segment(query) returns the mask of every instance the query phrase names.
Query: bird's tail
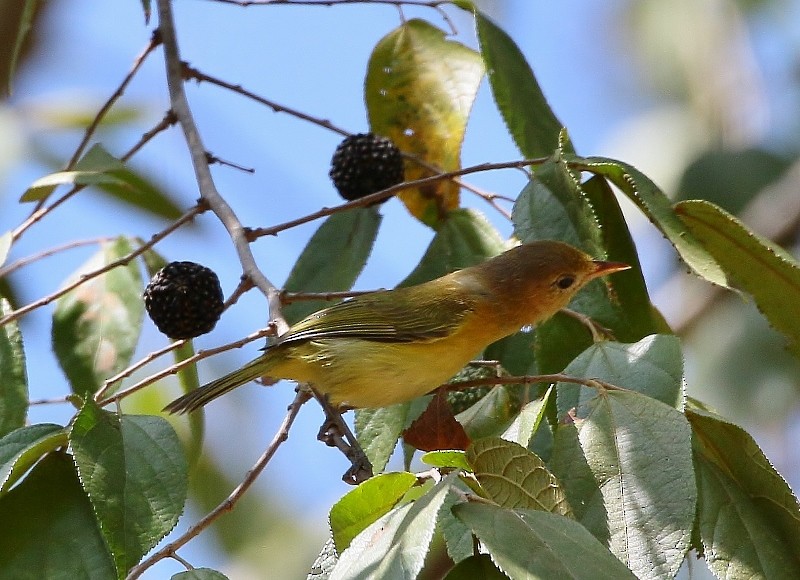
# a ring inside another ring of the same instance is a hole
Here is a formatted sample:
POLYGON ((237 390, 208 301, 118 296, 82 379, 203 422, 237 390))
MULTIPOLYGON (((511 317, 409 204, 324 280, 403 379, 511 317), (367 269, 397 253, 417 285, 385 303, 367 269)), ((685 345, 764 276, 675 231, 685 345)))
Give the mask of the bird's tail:
POLYGON ((238 387, 264 375, 270 364, 263 354, 239 369, 189 392, 168 404, 163 410, 173 414, 185 414, 194 411, 226 393, 238 387))

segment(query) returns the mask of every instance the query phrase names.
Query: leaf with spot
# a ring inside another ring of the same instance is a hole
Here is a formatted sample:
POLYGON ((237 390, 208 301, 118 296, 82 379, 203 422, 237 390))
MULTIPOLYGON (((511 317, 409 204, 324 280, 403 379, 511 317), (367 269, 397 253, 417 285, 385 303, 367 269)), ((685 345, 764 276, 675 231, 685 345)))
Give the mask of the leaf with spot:
MULTIPOLYGON (((370 57, 365 84, 365 98, 372 132, 390 138, 400 150, 444 171, 460 169, 460 152, 469 114, 484 72, 483 62, 479 54, 463 45, 447 39, 445 32, 422 20, 413 19, 406 22, 379 41, 370 57)), ((398 196, 416 218, 431 226, 439 224, 449 212, 459 206, 459 184, 448 180, 401 191, 398 196)), ((405 179, 412 180, 431 175, 431 170, 414 161, 406 160, 405 179)))

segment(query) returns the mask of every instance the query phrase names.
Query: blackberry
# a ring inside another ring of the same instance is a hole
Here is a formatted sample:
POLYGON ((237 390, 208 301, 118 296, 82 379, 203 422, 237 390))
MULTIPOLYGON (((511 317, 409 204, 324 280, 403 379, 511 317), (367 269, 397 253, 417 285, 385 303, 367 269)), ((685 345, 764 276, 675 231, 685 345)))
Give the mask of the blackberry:
POLYGON ((451 406, 454 416, 462 412, 471 407, 489 393, 491 386, 484 386, 482 387, 475 387, 459 391, 448 391, 447 396, 448 402, 451 406))
POLYGON ((333 155, 329 174, 340 195, 347 200, 356 200, 404 181, 404 168, 402 154, 390 139, 370 133, 353 135, 346 138, 339 144, 333 155))
POLYGON ((151 319, 162 333, 173 339, 193 338, 211 331, 218 321, 223 310, 223 295, 217 275, 214 271, 194 262, 181 261, 168 264, 154 275, 145 289, 144 296, 145 307, 151 319))

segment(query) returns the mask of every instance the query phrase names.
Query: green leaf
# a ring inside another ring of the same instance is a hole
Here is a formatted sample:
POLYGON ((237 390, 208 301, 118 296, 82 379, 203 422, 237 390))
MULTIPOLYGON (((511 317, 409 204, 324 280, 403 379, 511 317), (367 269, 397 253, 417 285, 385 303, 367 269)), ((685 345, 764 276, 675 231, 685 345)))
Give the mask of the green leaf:
POLYGON ((520 409, 519 400, 512 391, 515 386, 499 385, 494 387, 483 397, 471 406, 457 415, 456 418, 463 427, 470 439, 474 440, 500 434, 507 428, 520 409))
POLYGON ((355 413, 355 426, 357 438, 373 467, 376 473, 383 470, 393 452, 401 433, 406 426, 409 407, 409 403, 401 403, 390 407, 357 409, 355 413))
POLYGON ((671 577, 677 573, 689 547, 695 512, 697 493, 690 448, 691 432, 687 420, 679 411, 655 399, 636 392, 603 390, 576 410, 577 437, 584 458, 559 457, 555 452, 552 470, 562 481, 571 505, 581 507, 579 517, 582 524, 603 540, 607 533, 610 550, 640 578, 656 578, 671 577), (584 462, 593 474, 599 493, 586 496, 572 486, 573 481, 561 475, 584 462))
POLYGON ((668 198, 647 176, 631 165, 612 159, 597 157, 582 158, 571 156, 564 156, 570 167, 606 177, 633 201, 648 218, 670 241, 686 264, 696 273, 707 280, 723 287, 728 287, 728 278, 714 259, 690 232, 675 212, 668 198))
POLYGON ((181 214, 180 208, 154 185, 130 169, 121 161, 109 153, 99 144, 94 144, 71 170, 57 172, 38 179, 26 190, 20 201, 25 202, 44 200, 60 185, 69 185, 82 186, 94 185, 117 199, 166 219, 177 219, 181 214))
POLYGON ((800 577, 800 504, 785 481, 775 470, 751 436, 739 427, 698 409, 687 410, 686 415, 692 427, 692 440, 699 498, 698 505, 698 527, 705 558, 711 570, 719 577, 737 578, 742 577, 793 578, 800 577))
POLYGON ((336 550, 340 553, 346 549, 354 538, 369 525, 390 511, 416 483, 417 479, 414 474, 406 472, 380 474, 364 482, 341 498, 331 509, 329 519, 336 550))
MULTIPOLYGON (((446 33, 423 20, 413 19, 406 22, 379 41, 370 58, 365 84, 365 98, 372 132, 390 138, 403 152, 411 154, 445 171, 457 170, 460 166, 460 151, 469 114, 484 72, 484 66, 479 54, 459 43, 446 39, 446 33)), ((414 216, 430 226, 435 226, 446 218, 448 212, 458 207, 460 186, 453 181, 445 180, 419 188, 402 190, 398 196, 414 216)), ((431 171, 416 162, 407 161, 404 179, 411 180, 431 175, 431 171)))
POLYGON ((433 451, 425 453, 419 459, 427 465, 439 468, 460 469, 467 471, 471 471, 471 467, 467 461, 464 452, 459 450, 453 450, 443 451, 433 451))
POLYGON ((773 327, 790 338, 792 351, 800 358, 800 310, 796 307, 800 299, 800 266, 792 257, 769 241, 751 232, 737 219, 712 203, 700 201, 688 201, 677 204, 676 211, 692 233, 703 244, 706 249, 731 276, 737 285, 753 297, 758 307, 773 327))
POLYGON ((0 438, 0 494, 4 493, 13 487, 16 482, 38 461, 48 453, 56 449, 67 445, 67 434, 62 426, 44 423, 22 427, 0 438))
POLYGON ((338 580, 354 578, 379 578, 414 579, 421 570, 432 539, 435 526, 441 509, 445 500, 450 492, 452 475, 439 482, 430 492, 410 504, 406 504, 393 510, 376 521, 353 539, 349 546, 340 556, 339 561, 330 576, 330 580, 338 580))
POLYGON ((551 159, 536 168, 529 185, 524 188, 514 205, 512 216, 515 234, 524 242, 543 239, 561 239, 574 245, 595 256, 603 256, 599 224, 595 215, 595 211, 577 179, 577 175, 570 170, 562 158, 563 151, 559 148, 551 159), (524 204, 519 209, 518 204, 524 204))
MULTIPOLYGON (((16 36, 7 69, 7 85, 4 92, 8 95, 12 94, 11 88, 12 79, 16 71, 17 64, 20 58, 24 44, 32 27, 35 16, 41 0, 25 0, 18 25, 16 28, 16 36)), ((5 10, 11 11, 10 6, 6 6, 5 10)))
POLYGON ((229 578, 221 573, 215 570, 207 568, 194 568, 196 569, 189 570, 172 575, 170 580, 226 580, 229 578))
POLYGON ((494 99, 517 146, 524 156, 529 158, 549 156, 559 145, 559 136, 563 126, 548 104, 530 66, 524 56, 511 37, 480 12, 475 10, 475 22, 482 55, 486 64, 488 76, 494 99))
POLYGON ((471 465, 475 476, 490 499, 501 507, 512 508, 535 509, 572 517, 572 511, 566 499, 565 492, 555 477, 546 467, 540 458, 520 445, 500 438, 486 438, 474 442, 467 450, 467 459, 471 465))
POLYGON ((608 183, 602 176, 594 176, 582 184, 582 189, 594 208, 595 217, 600 225, 600 233, 607 260, 623 262, 631 266, 630 270, 618 273, 605 280, 620 307, 614 311, 619 319, 614 321, 613 328, 616 338, 626 342, 633 342, 651 334, 664 334, 671 333, 671 329, 660 313, 651 302, 635 246, 622 211, 615 195, 608 183))
POLYGON ((119 578, 124 578, 128 570, 133 566, 174 527, 183 509, 187 491, 187 467, 182 448, 175 432, 165 419, 153 416, 119 416, 102 410, 89 399, 74 420, 70 434, 70 443, 83 487, 92 504, 103 536, 112 554, 119 578))
MULTIPOLYGON (((381 221, 381 216, 376 206, 364 208, 355 208, 331 215, 319 228, 311 238, 295 264, 284 286, 286 292, 325 292, 349 290, 362 270, 371 252, 381 221)), ((284 306, 283 313, 291 325, 329 304, 318 301, 297 301, 284 306)))
POLYGON ((502 435, 503 439, 516 443, 527 448, 533 436, 536 432, 543 419, 554 388, 550 386, 541 398, 533 401, 524 406, 513 422, 502 435))
POLYGON ((508 577, 493 564, 490 554, 477 554, 469 557, 461 561, 453 568, 448 573, 443 580, 472 580, 476 579, 487 580, 508 580, 508 577))
POLYGON ((765 149, 754 148, 735 150, 713 150, 705 151, 686 168, 676 189, 680 199, 702 199, 712 202, 733 214, 737 214, 758 194, 765 188, 779 179, 791 167, 792 161, 765 149))
POLYGON ((511 510, 488 504, 474 503, 463 503, 453 508, 455 514, 471 528, 485 546, 497 566, 510 578, 555 578, 597 580, 602 579, 617 580, 623 578, 636 578, 633 574, 582 526, 574 521, 559 515, 537 510, 511 510))
MULTIPOLYGON (((606 341, 593 344, 564 369, 564 374, 582 378, 599 379, 620 387, 645 394, 679 410, 683 409, 683 358, 679 339, 672 335, 651 335, 636 343, 628 344, 606 341)), ((557 405, 559 417, 568 413, 570 409, 582 406, 599 394, 596 389, 572 383, 557 383, 557 405)))
MULTIPOLYGON (((11 322, 0 328, 0 386, 0 437, 16 429, 25 425, 28 407, 28 389, 22 337, 16 322, 11 322)), ((9 303, 4 299, 0 298, 0 317, 7 315, 12 309, 9 303)))
MULTIPOLYGON (((102 275, 90 280, 58 299, 53 317, 53 346, 59 362, 71 384, 73 392, 82 396, 86 396, 96 391, 105 380, 127 367, 132 358, 141 327, 143 313, 142 284, 139 267, 132 261, 126 265, 116 267, 102 275)), ((75 273, 74 279, 111 263, 129 254, 132 250, 130 242, 123 236, 112 242, 102 244, 100 251, 96 254, 75 273)))
POLYGON ((453 271, 477 264, 502 252, 506 249, 504 242, 497 231, 480 212, 470 209, 459 209, 450 213, 445 221, 439 225, 436 233, 419 264, 399 286, 411 286, 440 277, 453 271))
POLYGON ((116 577, 114 564, 98 528, 92 506, 81 488, 70 456, 62 452, 54 452, 42 459, 19 485, 0 498, 0 521, 14 524, 0 526, 0 577, 6 579, 37 578, 52 580, 73 580, 77 578, 92 580, 105 580, 116 577))
POLYGON ((326 541, 317 557, 312 565, 306 580, 328 580, 338 561, 338 557, 332 536, 326 541))

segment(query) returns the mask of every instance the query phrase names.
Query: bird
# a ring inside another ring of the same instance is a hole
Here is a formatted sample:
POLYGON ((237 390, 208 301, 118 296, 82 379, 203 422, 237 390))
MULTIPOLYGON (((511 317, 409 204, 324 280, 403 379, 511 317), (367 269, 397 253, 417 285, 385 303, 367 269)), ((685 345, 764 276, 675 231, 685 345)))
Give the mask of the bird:
POLYGON ((346 408, 378 408, 408 401, 431 392, 446 382, 493 342, 547 319, 567 305, 579 290, 594 279, 629 268, 628 264, 594 259, 577 248, 559 241, 542 240, 518 245, 483 262, 417 285, 360 295, 314 313, 292 326, 259 356, 239 369, 187 393, 167 405, 164 410, 175 415, 192 412, 231 390, 261 377, 274 381, 288 379, 311 386, 329 399, 332 406, 346 408))

